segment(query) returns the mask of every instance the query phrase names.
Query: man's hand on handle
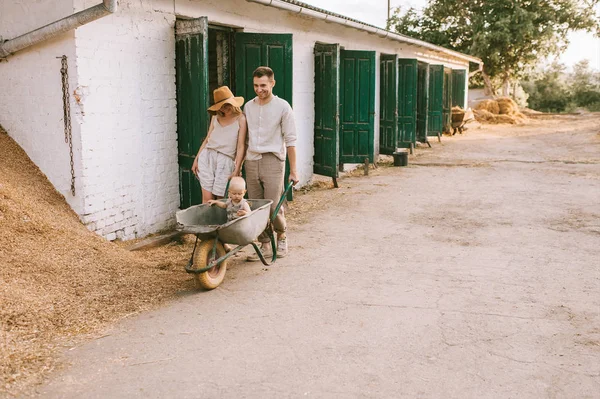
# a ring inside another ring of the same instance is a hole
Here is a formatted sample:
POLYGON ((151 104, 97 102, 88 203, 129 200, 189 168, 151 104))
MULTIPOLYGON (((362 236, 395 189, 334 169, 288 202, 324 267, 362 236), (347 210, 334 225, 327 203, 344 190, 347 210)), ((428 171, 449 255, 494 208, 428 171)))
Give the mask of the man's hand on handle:
POLYGON ((289 176, 289 181, 293 182, 294 187, 299 181, 298 177, 297 172, 293 171, 290 171, 289 176))

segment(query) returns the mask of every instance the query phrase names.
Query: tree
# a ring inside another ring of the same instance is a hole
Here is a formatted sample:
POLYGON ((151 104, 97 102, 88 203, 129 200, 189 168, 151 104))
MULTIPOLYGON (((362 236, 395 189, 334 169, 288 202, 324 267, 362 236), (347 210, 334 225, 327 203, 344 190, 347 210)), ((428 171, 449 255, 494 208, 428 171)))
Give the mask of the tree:
POLYGON ((524 90, 529 94, 528 103, 530 108, 545 112, 564 112, 571 100, 565 77, 565 65, 556 62, 544 69, 531 74, 533 78, 523 83, 524 90))
POLYGON ((567 73, 564 64, 555 63, 547 67, 541 68, 530 74, 529 78, 521 84, 529 96, 529 107, 537 110, 549 112, 560 112, 584 108, 590 111, 600 111, 600 73, 591 70, 588 61, 581 61, 573 67, 572 73, 567 73))
POLYGON ((594 71, 590 68, 588 60, 583 60, 574 65, 573 69, 573 73, 569 76, 568 81, 572 95, 573 101, 577 106, 584 107, 592 111, 597 111, 600 106, 600 73, 594 71))
POLYGON ((410 7, 404 14, 400 8, 395 9, 393 15, 388 21, 388 29, 438 45, 481 58, 484 64, 482 77, 489 94, 495 93, 497 86, 502 86, 504 95, 508 95, 509 83, 520 78, 542 59, 550 55, 558 53, 568 45, 567 35, 570 31, 577 30, 598 31, 600 26, 598 17, 594 11, 600 0, 430 0, 428 5, 421 13, 410 7))

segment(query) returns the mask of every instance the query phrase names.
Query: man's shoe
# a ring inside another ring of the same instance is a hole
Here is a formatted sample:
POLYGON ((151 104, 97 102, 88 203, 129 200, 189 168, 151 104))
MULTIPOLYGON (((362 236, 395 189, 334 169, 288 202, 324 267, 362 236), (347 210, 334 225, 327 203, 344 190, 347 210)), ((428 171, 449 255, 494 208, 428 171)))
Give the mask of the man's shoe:
POLYGON ((283 258, 288 255, 288 250, 287 237, 282 238, 284 239, 278 239, 277 244, 277 258, 283 258))
MULTIPOLYGON (((270 262, 272 258, 272 250, 270 242, 266 242, 268 243, 263 243, 258 247, 260 248, 263 255, 263 256, 267 262, 270 262)), ((253 262, 261 260, 255 250, 247 257, 247 261, 253 262)))

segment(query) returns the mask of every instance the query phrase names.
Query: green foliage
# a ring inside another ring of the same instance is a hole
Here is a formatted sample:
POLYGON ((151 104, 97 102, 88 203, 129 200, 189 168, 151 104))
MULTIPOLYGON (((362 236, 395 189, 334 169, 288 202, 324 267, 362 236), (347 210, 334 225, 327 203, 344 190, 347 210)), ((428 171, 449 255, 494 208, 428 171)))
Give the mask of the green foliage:
POLYGON ((545 70, 532 73, 530 78, 522 86, 529 95, 528 102, 530 108, 546 112, 571 112, 583 108, 589 111, 600 111, 600 74, 590 69, 589 62, 585 60, 578 63, 574 66, 572 73, 566 73, 564 65, 555 63, 545 70))
POLYGON ((585 60, 574 65, 573 69, 573 73, 569 76, 568 80, 572 95, 573 100, 578 106, 587 108, 589 109, 592 104, 600 104, 600 73, 592 71, 589 65, 589 61, 585 60))
POLYGON ((430 0, 427 7, 421 13, 411 7, 404 13, 400 8, 396 8, 388 23, 388 29, 451 49, 476 56, 484 61, 484 73, 491 78, 496 85, 520 78, 542 59, 549 55, 558 53, 568 44, 567 33, 574 30, 598 31, 599 19, 593 10, 600 0, 466 0, 462 1, 448 0, 430 0))

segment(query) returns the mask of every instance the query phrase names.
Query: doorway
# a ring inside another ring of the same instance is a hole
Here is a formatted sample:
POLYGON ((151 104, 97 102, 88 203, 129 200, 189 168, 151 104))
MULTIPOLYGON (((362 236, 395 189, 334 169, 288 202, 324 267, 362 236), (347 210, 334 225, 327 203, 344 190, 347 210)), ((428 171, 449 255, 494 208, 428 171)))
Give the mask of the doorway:
MULTIPOLYGON (((243 96, 246 101, 254 97, 252 73, 255 68, 262 65, 270 67, 274 70, 277 84, 272 92, 292 104, 292 34, 264 34, 239 32, 232 28, 210 24, 206 16, 197 19, 185 20, 177 20, 175 25, 176 45, 176 72, 177 122, 180 204, 181 210, 201 202, 201 188, 191 168, 198 150, 208 131, 210 119, 206 109, 214 102, 212 93, 218 86, 227 85, 238 96, 243 96)), ((292 199, 290 191, 288 199, 292 199)))

